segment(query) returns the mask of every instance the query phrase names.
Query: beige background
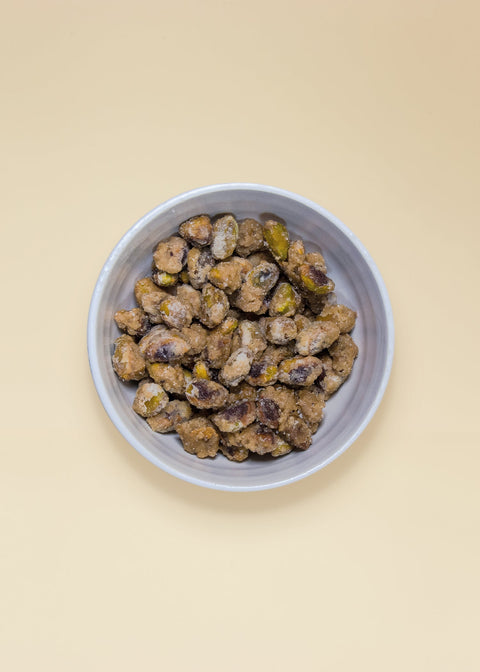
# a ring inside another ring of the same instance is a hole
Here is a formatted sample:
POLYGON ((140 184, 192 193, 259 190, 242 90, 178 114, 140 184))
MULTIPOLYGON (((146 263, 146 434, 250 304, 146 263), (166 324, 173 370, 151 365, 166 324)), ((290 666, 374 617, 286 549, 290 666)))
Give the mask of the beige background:
POLYGON ((478 204, 480 165, 478 3, 462 1, 232 1, 122 2, 9 0, 1 4, 0 39, 1 128, 2 420, 0 491, 0 667, 5 670, 106 670, 233 671, 472 671, 480 669, 478 642, 480 457, 478 362, 478 204), (225 181, 254 181, 291 189, 329 208, 359 236, 376 260, 390 292, 396 323, 396 356, 389 388, 376 417, 356 444, 331 466, 306 480, 280 490, 235 495, 204 490, 179 481, 150 465, 121 438, 103 411, 90 378, 86 353, 86 320, 89 301, 99 270, 114 244, 141 215, 168 198, 193 187, 225 181))

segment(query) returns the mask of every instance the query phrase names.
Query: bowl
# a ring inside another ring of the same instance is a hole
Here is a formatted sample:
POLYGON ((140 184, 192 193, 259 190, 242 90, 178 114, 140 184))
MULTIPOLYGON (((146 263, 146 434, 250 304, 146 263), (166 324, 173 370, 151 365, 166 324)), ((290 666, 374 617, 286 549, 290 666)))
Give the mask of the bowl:
POLYGON ((393 358, 394 331, 391 307, 385 285, 375 264, 363 245, 345 225, 319 205, 296 194, 275 187, 244 183, 232 183, 204 187, 181 194, 160 205, 143 217, 125 234, 112 251, 101 271, 92 296, 88 320, 88 350, 91 372, 100 399, 111 420, 126 440, 141 454, 156 466, 177 477, 200 486, 229 491, 251 491, 283 486, 306 477, 329 464, 355 441, 373 417, 386 388, 393 358), (324 419, 308 451, 296 451, 277 459, 230 462, 222 455, 202 460, 185 452, 177 434, 156 434, 131 408, 136 386, 121 383, 112 369, 111 360, 114 341, 120 333, 113 319, 115 310, 135 307, 133 288, 136 280, 150 274, 153 249, 159 240, 174 233, 181 222, 197 213, 233 212, 238 218, 258 218, 264 213, 271 213, 286 220, 291 239, 302 238, 308 251, 321 251, 326 259, 328 275, 335 280, 337 301, 355 309, 359 315, 352 336, 360 349, 350 378, 327 402, 324 419))

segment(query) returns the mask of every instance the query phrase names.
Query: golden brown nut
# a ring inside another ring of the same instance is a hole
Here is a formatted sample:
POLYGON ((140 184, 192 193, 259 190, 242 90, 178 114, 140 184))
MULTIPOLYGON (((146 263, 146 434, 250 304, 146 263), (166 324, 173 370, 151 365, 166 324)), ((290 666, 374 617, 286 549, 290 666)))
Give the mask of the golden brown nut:
POLYGON ((118 376, 124 381, 141 380, 145 375, 145 360, 141 352, 139 347, 131 336, 124 334, 115 340, 115 350, 112 359, 113 368, 118 376))
POLYGON ((267 427, 255 422, 242 431, 236 433, 238 437, 237 440, 240 446, 252 452, 262 455, 275 452, 274 451, 284 449, 284 441, 277 434, 267 427))
POLYGON ((266 360, 275 365, 278 366, 280 362, 285 359, 289 359, 295 355, 295 344, 293 341, 283 346, 268 345, 262 356, 256 359, 266 360))
POLYGON ((145 358, 152 362, 174 362, 179 360, 189 351, 190 347, 184 339, 172 332, 162 325, 152 329, 148 334, 143 337, 139 343, 140 351, 145 358))
POLYGON ((267 346, 266 338, 258 322, 254 322, 249 320, 241 320, 239 323, 232 342, 232 351, 236 350, 242 347, 246 347, 255 354, 263 352, 267 346))
POLYGON ((197 417, 177 425, 176 429, 182 441, 184 449, 188 453, 193 454, 200 458, 213 457, 217 454, 219 447, 219 434, 213 425, 207 418, 201 417, 197 417))
POLYGON ((147 314, 140 308, 135 308, 131 310, 119 310, 114 315, 114 319, 118 327, 123 331, 132 336, 143 336, 150 328, 150 323, 147 314))
POLYGON ((160 242, 157 246, 153 256, 154 264, 159 271, 164 271, 170 274, 175 274, 180 273, 187 260, 188 246, 184 239, 177 236, 172 236, 160 242))
POLYGON ((279 365, 279 381, 292 386, 311 386, 317 378, 323 373, 323 367, 321 362, 318 358, 311 356, 305 357, 296 357, 285 360, 279 365))
POLYGON ((257 414, 259 422, 272 429, 278 430, 282 430, 291 414, 296 411, 296 402, 294 392, 286 387, 281 385, 276 385, 273 387, 268 387, 261 390, 258 396, 257 407, 257 414))
POLYGON ((327 269, 324 257, 320 252, 312 252, 305 255, 305 261, 325 273, 327 272, 327 269))
POLYGON ((180 365, 176 365, 160 362, 147 362, 147 371, 152 380, 160 385, 169 393, 180 395, 183 395, 185 390, 185 379, 182 367, 180 365))
POLYGON ((140 279, 135 283, 134 292, 137 303, 142 308, 142 298, 145 294, 154 293, 160 291, 158 286, 153 282, 152 278, 148 277, 145 277, 140 279))
MULTIPOLYGON (((261 262, 248 273, 240 289, 233 295, 232 299, 233 305, 245 312, 250 312, 254 313, 261 312, 264 307, 264 300, 267 294, 277 282, 279 275, 279 269, 275 264, 266 262, 261 262)), ((269 306, 265 306, 266 311, 269 306)))
POLYGON ((276 287, 269 305, 269 313, 271 317, 275 317, 279 316, 290 317, 294 316, 301 304, 301 299, 299 295, 291 284, 286 282, 281 282, 276 287))
POLYGON ((309 318, 304 314, 297 313, 294 317, 295 322, 297 326, 297 330, 298 334, 299 334, 311 324, 311 319, 309 318))
POLYGON ((156 325, 164 321, 160 312, 160 306, 163 301, 170 296, 169 294, 157 287, 155 291, 146 292, 140 296, 140 305, 147 314, 151 323, 156 325))
POLYGON ((139 384, 132 407, 135 412, 145 418, 154 416, 162 410, 168 403, 168 396, 164 390, 159 384, 152 382, 145 382, 139 384))
POLYGON ((191 244, 197 247, 203 247, 210 244, 212 240, 212 227, 209 215, 197 215, 180 224, 179 231, 181 236, 191 244))
POLYGON ((308 326, 299 333, 296 340, 296 348, 298 353, 305 356, 316 354, 322 350, 330 347, 339 336, 340 331, 336 323, 332 321, 326 320, 324 321, 315 321, 308 326))
POLYGON ((248 218, 238 223, 238 238, 235 252, 243 257, 246 257, 254 252, 262 249, 264 244, 263 233, 263 228, 261 224, 254 219, 248 218))
POLYGON ((164 323, 169 327, 175 329, 181 329, 190 325, 192 321, 192 313, 189 305, 184 303, 177 298, 172 296, 170 296, 162 301, 158 308, 158 311, 164 323))
POLYGON ((337 325, 341 333, 347 333, 351 331, 355 325, 357 315, 355 311, 342 304, 337 305, 327 305, 316 319, 320 321, 329 320, 334 321, 337 325))
POLYGON ((312 444, 312 433, 307 423, 296 414, 292 414, 288 418, 282 428, 282 435, 290 445, 301 450, 305 450, 312 444))
POLYGON ((256 420, 256 410, 254 401, 240 401, 240 402, 227 407, 221 411, 212 415, 211 419, 221 432, 233 433, 241 430, 245 428, 256 420))
POLYGON ((194 318, 198 318, 200 312, 201 298, 201 292, 195 289, 188 284, 179 284, 176 290, 176 298, 180 301, 185 305, 189 307, 191 313, 194 318))
POLYGON ((224 215, 213 222, 213 234, 211 246, 211 252, 214 258, 219 260, 223 260, 229 257, 233 254, 238 238, 238 225, 236 219, 231 215, 224 215))
POLYGON ((231 461, 241 462, 248 458, 249 450, 241 446, 236 438, 236 433, 231 434, 225 433, 220 435, 220 449, 224 456, 231 461))
POLYGON ((228 390, 222 385, 211 380, 199 379, 193 378, 191 382, 187 385, 185 393, 188 401, 194 406, 201 409, 213 409, 222 408, 225 404, 228 397, 228 390))
POLYGON ((308 388, 297 390, 296 395, 297 406, 302 416, 307 423, 312 431, 316 431, 318 424, 322 421, 325 404, 325 397, 323 391, 315 386, 313 386, 308 388))
POLYGON ((184 327, 181 331, 180 336, 186 341, 189 346, 188 355, 194 356, 201 353, 207 344, 208 331, 198 323, 194 323, 189 327, 184 327))
POLYGON ((332 359, 332 368, 337 374, 345 378, 348 377, 352 369, 354 361, 358 354, 358 347, 349 334, 341 334, 333 345, 329 349, 329 353, 332 359))
POLYGON ((203 287, 202 292, 200 315, 200 320, 206 327, 211 328, 215 327, 223 321, 229 309, 229 303, 226 293, 209 283, 203 287))
POLYGON ((331 292, 332 292, 335 286, 333 281, 325 275, 325 273, 311 264, 305 263, 298 266, 298 272, 300 280, 300 287, 310 293, 322 296, 331 292))
POLYGON ((215 261, 209 249, 200 250, 196 248, 192 248, 188 253, 187 258, 187 262, 188 274, 191 285, 196 289, 201 289, 207 281, 209 272, 213 268, 215 261))
POLYGON ((212 376, 208 366, 206 362, 201 360, 197 360, 194 365, 192 370, 192 374, 193 378, 211 380, 212 376))
POLYGON ((277 345, 285 345, 297 337, 297 327, 295 322, 293 319, 285 317, 278 317, 274 318, 268 318, 266 325, 265 332, 267 340, 277 345))
POLYGON ((253 362, 251 366, 249 374, 246 378, 247 383, 252 386, 267 386, 272 385, 277 381, 279 373, 278 368, 269 358, 263 357, 262 358, 253 362))
POLYGON ((206 345, 204 353, 204 357, 210 366, 216 369, 223 367, 231 353, 232 333, 230 332, 224 333, 222 327, 223 323, 209 333, 206 340, 206 345))
POLYGON ((157 414, 147 419, 147 423, 154 432, 163 433, 174 431, 179 424, 188 420, 192 417, 192 408, 188 402, 179 400, 172 400, 157 414))
POLYGON ((255 401, 257 394, 257 388, 250 386, 247 382, 243 381, 238 386, 234 388, 230 391, 228 399, 225 405, 229 406, 241 401, 255 401))
POLYGON ((230 294, 241 286, 242 282, 242 267, 233 256, 230 260, 222 262, 213 267, 209 273, 208 278, 211 283, 220 289, 224 290, 228 294, 230 294))
POLYGON ((220 372, 219 379, 224 385, 231 386, 236 386, 247 376, 250 370, 254 355, 252 351, 247 348, 240 348, 232 353, 220 372))
POLYGON ((346 378, 335 372, 332 365, 332 359, 328 353, 322 353, 319 357, 320 360, 324 369, 324 375, 319 378, 317 382, 324 393, 325 400, 327 400, 332 394, 338 390, 345 380, 346 378))

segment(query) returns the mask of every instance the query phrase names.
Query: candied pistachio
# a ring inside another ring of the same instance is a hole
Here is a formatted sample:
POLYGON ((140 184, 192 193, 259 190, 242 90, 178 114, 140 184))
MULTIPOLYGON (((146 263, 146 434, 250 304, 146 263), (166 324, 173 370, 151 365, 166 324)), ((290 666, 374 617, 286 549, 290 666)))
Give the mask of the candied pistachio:
POLYGON ((266 325, 265 332, 267 340, 278 345, 284 345, 297 337, 297 327, 295 321, 287 317, 277 317, 275 318, 269 318, 266 325))
POLYGON ((293 413, 287 419, 282 429, 282 433, 289 444, 301 450, 305 450, 312 444, 312 436, 310 428, 305 421, 293 413))
POLYGON ((288 265, 292 267, 298 266, 304 263, 306 255, 305 252, 304 244, 302 240, 294 240, 290 245, 288 251, 288 265))
POLYGON ((199 379, 193 378, 191 382, 187 385, 185 394, 188 401, 194 406, 201 409, 212 408, 214 409, 223 407, 228 397, 228 390, 222 385, 211 380, 199 379))
POLYGON ((192 372, 193 377, 199 379, 211 380, 211 374, 207 364, 204 361, 200 360, 195 363, 192 372))
POLYGON ((159 291, 158 286, 153 282, 152 278, 148 277, 144 277, 136 281, 134 289, 135 298, 138 305, 142 307, 142 297, 146 294, 154 293, 159 291))
POLYGON ((264 225, 263 230, 264 239, 273 255, 278 261, 283 261, 287 259, 289 244, 289 235, 285 224, 274 220, 267 220, 264 225))
POLYGON ((271 453, 277 448, 278 448, 281 441, 280 437, 277 434, 267 427, 256 422, 247 427, 247 428, 236 433, 238 437, 237 441, 242 447, 260 455, 271 453))
POLYGON ((201 300, 201 292, 195 289, 188 284, 182 284, 177 287, 176 292, 176 298, 189 307, 191 313, 194 317, 198 317, 200 312, 201 300))
POLYGON ((174 431, 179 424, 188 420, 192 417, 192 408, 188 402, 180 400, 172 400, 157 414, 151 417, 147 418, 147 423, 154 432, 163 433, 174 431))
POLYGON ((160 311, 160 306, 163 301, 170 296, 170 295, 162 290, 157 286, 155 291, 144 293, 140 299, 140 305, 147 314, 150 320, 153 324, 157 324, 163 321, 160 311))
POLYGON ((324 392, 315 386, 314 386, 296 391, 296 398, 297 406, 303 418, 308 424, 312 432, 316 431, 318 424, 322 421, 325 402, 324 392))
POLYGON ((327 269, 324 257, 320 252, 310 252, 305 255, 305 261, 325 273, 327 272, 327 269))
POLYGON ((282 430, 289 416, 296 411, 296 401, 294 391, 282 385, 277 385, 262 389, 258 395, 257 408, 257 413, 259 421, 272 429, 278 429, 282 430))
POLYGON ((178 274, 172 274, 162 271, 156 270, 152 272, 152 277, 157 286, 163 287, 167 287, 172 286, 176 284, 178 279, 178 274))
POLYGON ((307 317, 307 316, 303 314, 297 313, 294 317, 295 322, 297 326, 297 333, 299 334, 311 324, 311 319, 307 317))
POLYGON ((209 333, 206 342, 204 356, 210 366, 216 369, 223 367, 231 353, 232 333, 230 332, 224 333, 222 326, 225 323, 223 323, 209 333))
POLYGON ((261 262, 248 273, 241 287, 232 297, 233 305, 245 312, 260 313, 268 311, 268 305, 264 303, 267 294, 277 282, 279 274, 278 267, 274 264, 267 262, 261 262))
POLYGON ((188 351, 190 347, 184 339, 169 331, 166 327, 161 326, 153 329, 140 340, 139 347, 142 354, 147 360, 154 362, 171 362, 180 360, 188 351))
POLYGON ((213 425, 207 418, 201 417, 196 417, 178 425, 176 429, 182 441, 184 449, 188 453, 193 454, 200 458, 213 457, 217 454, 219 447, 219 434, 213 425))
POLYGON ((187 343, 189 346, 188 354, 194 356, 200 354, 207 345, 208 331, 198 323, 195 323, 190 326, 182 328, 180 335, 187 343))
POLYGON ((229 307, 229 303, 226 293, 209 283, 203 286, 201 303, 200 320, 207 328, 212 328, 220 324, 227 314, 229 307))
POLYGON ((230 391, 228 399, 226 405, 232 405, 240 401, 255 401, 257 394, 257 389, 251 386, 246 382, 244 381, 230 391))
POLYGON ((187 260, 188 246, 184 239, 177 236, 172 236, 158 243, 153 256, 155 267, 160 271, 164 271, 170 274, 175 274, 180 273, 187 260))
POLYGON ((279 269, 275 264, 267 262, 261 262, 248 273, 246 278, 246 282, 251 284, 254 287, 261 289, 265 294, 271 290, 275 285, 279 276, 279 269))
POLYGON ((241 286, 242 282, 242 266, 233 258, 229 260, 221 262, 212 268, 208 276, 209 281, 218 288, 223 290, 228 294, 230 294, 241 286))
POLYGON ((232 255, 236 247, 238 236, 238 225, 236 220, 233 216, 228 214, 216 219, 213 224, 213 231, 211 247, 211 253, 215 259, 222 260, 232 255))
POLYGON ((238 447, 230 444, 228 439, 222 438, 220 445, 220 450, 225 457, 230 461, 241 462, 248 458, 249 453, 248 449, 242 447, 238 447))
POLYGON ((168 326, 174 329, 181 329, 190 325, 192 320, 192 314, 189 305, 184 303, 175 297, 169 296, 159 306, 159 313, 164 323, 168 326))
POLYGON ((267 358, 263 358, 253 362, 248 376, 246 377, 246 381, 253 386, 268 386, 274 384, 278 377, 278 367, 275 365, 267 358))
POLYGON ((164 390, 159 384, 152 382, 147 382, 139 385, 135 397, 132 408, 135 412, 145 418, 154 416, 164 408, 168 402, 168 396, 164 390))
POLYGON ((252 254, 247 257, 247 261, 251 264, 252 268, 257 266, 259 264, 265 262, 274 264, 275 260, 271 254, 267 249, 261 250, 263 251, 256 252, 252 254))
POLYGON ((235 333, 232 345, 232 351, 243 347, 247 348, 255 354, 263 352, 267 346, 265 336, 258 322, 254 322, 249 320, 241 320, 235 333))
POLYGON ((209 245, 212 240, 212 227, 210 217, 204 214, 205 215, 198 215, 190 218, 181 224, 180 223, 179 231, 180 235, 191 244, 197 247, 203 247, 209 245))
POLYGON ((285 360, 279 365, 279 381, 286 384, 294 386, 308 386, 312 385, 314 381, 322 375, 323 371, 323 367, 321 362, 318 358, 311 356, 305 357, 296 357, 285 360))
POLYGON ((287 454, 292 451, 292 446, 289 444, 281 437, 277 435, 276 445, 274 449, 270 454, 273 457, 279 457, 287 454))
POLYGON ((338 326, 332 321, 315 321, 309 325, 298 334, 296 341, 296 348, 298 353, 304 356, 317 354, 322 350, 331 346, 337 339, 340 333, 338 326))
POLYGON ((239 431, 245 428, 250 424, 254 422, 256 418, 256 410, 254 401, 240 401, 240 402, 227 407, 217 413, 212 415, 211 419, 221 432, 231 433, 239 431))
POLYGON ((182 366, 170 364, 163 362, 147 362, 147 371, 154 382, 159 384, 169 393, 180 395, 184 394, 185 388, 185 381, 182 366))
POLYGON ((268 346, 261 357, 261 359, 265 359, 278 366, 279 363, 285 359, 290 358, 295 355, 295 349, 293 341, 283 346, 268 345, 268 346))
POLYGON ((143 336, 151 328, 147 314, 140 308, 135 308, 130 310, 119 310, 114 315, 114 319, 118 327, 123 331, 124 331, 131 336, 143 336))
POLYGON ((342 304, 336 305, 328 305, 324 307, 320 315, 315 319, 322 321, 330 320, 336 323, 341 333, 347 333, 351 331, 355 325, 357 315, 355 311, 342 304))
POLYGON ((238 325, 238 318, 233 315, 228 315, 228 313, 223 322, 218 326, 218 330, 223 334, 231 334, 237 329, 238 325))
POLYGON ((332 359, 332 367, 335 373, 336 373, 344 378, 348 377, 352 369, 354 361, 358 354, 358 347, 349 334, 341 334, 333 345, 329 349, 329 353, 332 359))
POLYGON ((279 316, 290 317, 294 316, 300 305, 301 300, 298 294, 290 283, 282 282, 277 285, 270 301, 269 310, 270 316, 274 317, 279 316))
POLYGON ((251 218, 246 218, 238 223, 238 238, 236 248, 236 253, 243 257, 246 257, 254 252, 263 248, 264 239, 263 238, 263 227, 259 222, 251 218))
POLYGON ((311 264, 305 263, 299 266, 298 271, 299 276, 302 287, 312 293, 318 295, 324 295, 332 291, 335 286, 333 281, 325 275, 325 273, 311 264))
POLYGON ((188 253, 187 258, 187 262, 188 274, 191 285, 196 289, 201 289, 207 281, 209 272, 213 268, 215 261, 209 249, 200 250, 196 248, 192 248, 188 253))
POLYGON ((141 352, 139 347, 131 336, 124 334, 115 340, 115 350, 112 358, 112 362, 115 372, 121 380, 126 381, 139 380, 143 378, 145 374, 145 360, 141 352))
POLYGON ((236 386, 248 375, 253 359, 253 352, 247 348, 240 348, 232 353, 223 367, 219 376, 222 383, 228 386, 236 386))

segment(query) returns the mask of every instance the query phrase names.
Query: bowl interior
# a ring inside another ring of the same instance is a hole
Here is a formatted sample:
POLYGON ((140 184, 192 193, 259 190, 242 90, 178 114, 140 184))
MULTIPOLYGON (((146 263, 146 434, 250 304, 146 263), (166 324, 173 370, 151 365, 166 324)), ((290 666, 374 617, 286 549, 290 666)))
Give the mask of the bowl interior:
POLYGON ((322 208, 294 194, 258 185, 219 185, 197 190, 170 200, 144 217, 123 237, 110 256, 101 273, 92 299, 88 329, 90 365, 99 396, 111 419, 130 444, 156 465, 181 478, 204 486, 229 490, 250 490, 274 487, 299 479, 326 465, 350 445, 365 427, 378 406, 389 375, 393 350, 393 326, 387 294, 377 270, 365 249, 350 231, 322 208), (359 347, 359 355, 349 379, 326 404, 324 419, 309 449, 303 453, 295 451, 279 459, 250 460, 234 464, 221 455, 213 459, 201 460, 185 452, 177 435, 157 435, 130 409, 137 385, 122 383, 113 372, 111 361, 114 340, 120 333, 113 320, 115 310, 135 307, 133 288, 136 280, 150 273, 152 253, 158 241, 176 231, 179 223, 196 213, 216 214, 230 211, 240 218, 248 217, 261 218, 263 214, 271 213, 286 220, 291 238, 302 238, 308 251, 320 250, 325 256, 329 276, 335 280, 337 300, 356 310, 359 316, 352 336, 359 347))

